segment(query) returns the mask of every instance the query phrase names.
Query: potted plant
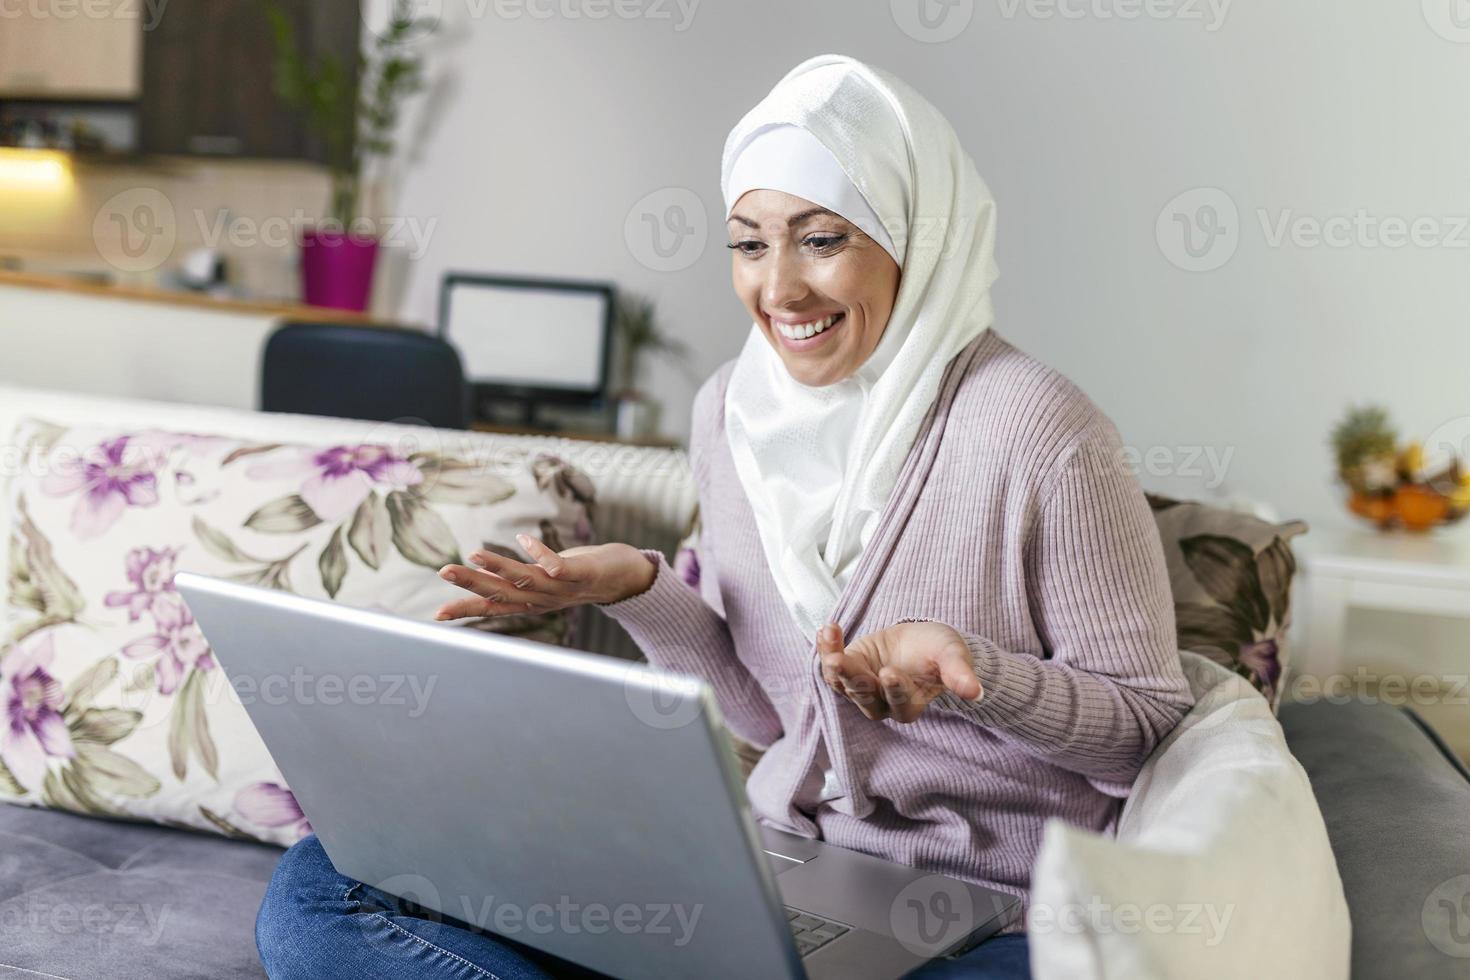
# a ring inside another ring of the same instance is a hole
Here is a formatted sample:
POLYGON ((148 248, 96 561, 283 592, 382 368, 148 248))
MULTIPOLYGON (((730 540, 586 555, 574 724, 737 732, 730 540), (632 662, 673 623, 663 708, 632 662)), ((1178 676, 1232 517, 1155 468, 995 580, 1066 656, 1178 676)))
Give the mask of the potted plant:
POLYGON ((370 158, 390 155, 402 100, 423 88, 423 61, 409 44, 433 30, 432 21, 414 16, 414 0, 394 0, 388 23, 350 66, 334 55, 311 56, 299 45, 292 21, 279 5, 267 1, 266 10, 275 43, 275 91, 287 106, 304 116, 323 141, 331 182, 331 196, 325 219, 302 233, 302 293, 306 304, 364 311, 370 295, 379 237, 359 229, 362 172, 370 158))
POLYGON ((617 387, 612 395, 615 408, 615 430, 618 437, 635 439, 655 435, 658 429, 660 404, 637 386, 640 365, 645 352, 660 351, 669 354, 683 367, 689 350, 683 342, 662 333, 657 323, 653 300, 636 293, 619 292, 614 313, 614 332, 617 343, 617 387))

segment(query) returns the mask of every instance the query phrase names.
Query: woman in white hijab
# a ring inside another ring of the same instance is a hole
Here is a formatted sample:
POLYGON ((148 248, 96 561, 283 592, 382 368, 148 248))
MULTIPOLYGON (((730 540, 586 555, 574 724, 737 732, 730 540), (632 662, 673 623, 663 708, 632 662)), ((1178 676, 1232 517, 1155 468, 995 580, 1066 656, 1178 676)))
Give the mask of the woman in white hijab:
POLYGON ((859 258, 831 266, 843 280, 819 283, 826 296, 842 296, 849 310, 811 339, 791 340, 785 321, 810 322, 811 311, 792 314, 773 308, 787 298, 762 293, 762 272, 735 262, 736 289, 756 317, 724 397, 727 436, 774 575, 802 631, 815 641, 873 532, 950 360, 993 322, 989 288, 996 278, 994 201, 949 124, 923 99, 847 112, 814 111, 845 97, 819 86, 786 85, 793 77, 822 78, 853 89, 853 98, 871 99, 875 90, 901 99, 907 88, 874 68, 841 56, 822 56, 799 65, 731 132, 721 171, 727 220, 744 200, 736 228, 754 213, 787 213, 793 196, 831 211, 863 233, 836 244, 859 258), (816 361, 807 352, 835 342, 839 350, 816 361), (768 318, 777 337, 760 325, 768 318), (911 144, 925 151, 909 158, 911 144), (849 70, 820 72, 834 64, 849 70))
MULTIPOLYGON (((672 574, 663 553, 619 543, 556 551, 523 534, 524 564, 487 549, 439 574, 474 594, 444 605, 439 620, 547 611, 596 602, 626 626, 656 665, 708 676, 733 732, 738 724, 767 752, 747 786, 760 816, 863 850, 977 880, 1007 868, 1009 890, 1023 895, 1044 818, 1058 816, 1105 831, 1144 755, 1181 716, 1189 698, 1177 657, 1162 553, 1140 490, 1109 467, 1117 432, 1079 393, 993 335, 989 287, 996 278, 994 201, 947 120, 901 81, 851 58, 827 54, 797 65, 728 135, 721 170, 735 289, 754 319, 739 356, 711 379, 727 378, 719 406, 732 476, 701 488, 737 560, 699 582, 704 602, 672 574), (950 426, 994 446, 959 443, 942 477, 975 484, 963 506, 933 505, 903 533, 987 543, 968 570, 981 589, 1027 600, 993 611, 960 573, 952 576, 967 630, 909 614, 943 590, 906 580, 929 568, 922 549, 895 556, 894 502, 917 498, 910 459, 935 456, 927 423, 956 397, 955 367, 983 362, 989 366, 966 405, 979 427, 950 426), (870 721, 807 699, 752 698, 739 685, 760 677, 802 682, 794 640, 814 646, 815 679, 870 721), (845 642, 839 625, 857 595, 891 627, 845 642), (1050 649, 1004 649, 973 631, 978 615, 1013 640, 1032 628, 1034 613, 1050 649), (1041 421, 1053 439, 1011 444, 1046 397, 1059 412, 1041 421), (1073 575, 1107 585, 1107 610, 1072 595, 1073 575), (1034 525, 1049 543, 1037 565, 1011 537, 1034 525), (897 571, 897 580, 872 603, 875 556, 897 571), (755 543, 737 527, 748 504, 769 576, 759 569, 755 543), (979 447, 1000 453, 982 484, 974 472, 979 447), (742 615, 728 623, 712 609, 722 598, 742 615)), ((586 972, 502 937, 433 924, 437 957, 386 941, 344 949, 345 894, 384 906, 407 936, 417 928, 402 902, 336 875, 312 836, 283 857, 263 905, 257 935, 270 976, 389 975, 411 955, 418 976, 578 976, 586 972)), ((955 960, 930 962, 911 976, 1027 977, 1026 936, 1011 929, 955 960)), ((716 415, 708 399, 696 404, 696 423, 716 415)), ((718 457, 722 447, 701 443, 704 457, 718 457)))

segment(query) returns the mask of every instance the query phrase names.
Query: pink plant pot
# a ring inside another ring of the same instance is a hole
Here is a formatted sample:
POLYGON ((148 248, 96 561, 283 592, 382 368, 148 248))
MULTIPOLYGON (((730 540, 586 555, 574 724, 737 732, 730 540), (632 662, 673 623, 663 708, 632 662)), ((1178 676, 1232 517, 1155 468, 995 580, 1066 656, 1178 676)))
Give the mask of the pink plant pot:
POLYGON ((370 297, 379 240, 335 231, 306 230, 303 234, 301 245, 302 299, 309 305, 357 311, 365 311, 370 297))

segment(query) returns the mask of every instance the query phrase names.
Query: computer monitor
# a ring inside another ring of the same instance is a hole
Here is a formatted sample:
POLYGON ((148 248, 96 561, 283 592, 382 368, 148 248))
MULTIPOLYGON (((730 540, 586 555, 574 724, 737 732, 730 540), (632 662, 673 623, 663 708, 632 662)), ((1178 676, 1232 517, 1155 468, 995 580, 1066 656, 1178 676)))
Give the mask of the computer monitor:
POLYGON ((518 403, 523 424, 534 424, 536 405, 551 404, 598 407, 605 403, 610 366, 615 290, 611 283, 559 279, 515 277, 450 273, 442 281, 438 333, 459 351, 478 416, 489 420, 494 403, 518 403))

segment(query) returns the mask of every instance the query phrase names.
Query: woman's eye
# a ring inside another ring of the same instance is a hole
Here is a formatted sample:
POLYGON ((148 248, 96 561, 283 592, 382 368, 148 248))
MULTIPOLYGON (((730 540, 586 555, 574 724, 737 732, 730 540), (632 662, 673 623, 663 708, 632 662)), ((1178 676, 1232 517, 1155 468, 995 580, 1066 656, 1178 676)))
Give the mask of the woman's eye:
POLYGON ((743 241, 727 244, 727 248, 748 254, 760 248, 764 247, 762 242, 750 240, 743 241))
POLYGON ((806 242, 811 245, 819 251, 829 251, 835 248, 847 239, 847 235, 815 235, 808 238, 806 242))

